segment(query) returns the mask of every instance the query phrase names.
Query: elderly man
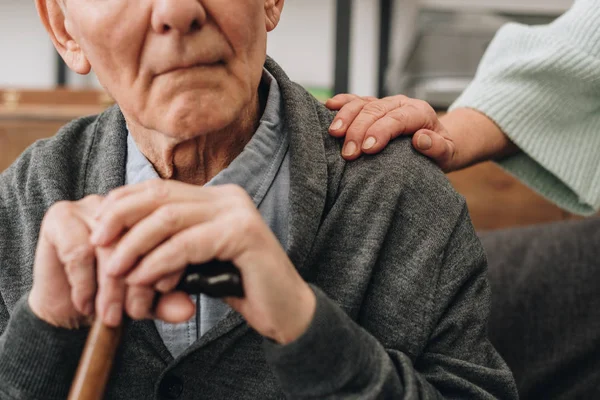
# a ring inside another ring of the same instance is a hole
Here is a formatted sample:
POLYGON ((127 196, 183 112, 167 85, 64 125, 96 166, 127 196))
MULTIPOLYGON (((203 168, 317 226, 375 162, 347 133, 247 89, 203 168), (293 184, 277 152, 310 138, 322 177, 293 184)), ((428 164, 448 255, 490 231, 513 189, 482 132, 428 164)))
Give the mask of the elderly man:
POLYGON ((0 397, 12 399, 63 399, 68 392, 92 315, 115 327, 125 313, 134 320, 127 326, 107 392, 108 399, 180 398, 187 399, 338 398, 515 398, 513 377, 486 338, 489 303, 486 262, 463 202, 432 164, 415 154, 407 141, 396 141, 380 156, 346 164, 340 156, 340 143, 326 134, 334 115, 292 82, 272 60, 266 60, 266 36, 278 23, 284 0, 111 0, 37 0, 38 10, 55 46, 73 71, 84 74, 92 69, 118 104, 99 116, 80 119, 63 128, 56 137, 33 145, 0 179, 0 397), (243 277, 245 297, 219 301, 174 291, 187 265, 215 259, 233 261, 243 277), (153 301, 157 290, 163 294, 154 308, 153 301))

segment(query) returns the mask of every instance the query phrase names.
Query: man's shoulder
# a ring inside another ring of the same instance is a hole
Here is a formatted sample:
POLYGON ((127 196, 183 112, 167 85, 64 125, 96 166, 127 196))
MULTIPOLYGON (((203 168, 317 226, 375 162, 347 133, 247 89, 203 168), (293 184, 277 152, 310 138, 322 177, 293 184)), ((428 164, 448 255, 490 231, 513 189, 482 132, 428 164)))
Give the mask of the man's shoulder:
POLYGON ((377 182, 376 190, 380 195, 397 204, 422 209, 427 208, 431 209, 439 207, 450 215, 456 215, 461 213, 465 204, 464 198, 455 191, 446 176, 434 162, 416 151, 412 145, 411 137, 402 137, 389 143, 383 151, 375 155, 363 155, 355 161, 346 162, 341 156, 343 140, 332 137, 327 130, 335 117, 336 113, 328 109, 314 98, 314 104, 322 131, 322 135, 330 177, 330 184, 338 185, 358 197, 363 191, 376 189, 373 183, 377 182))
POLYGON ((359 182, 370 181, 380 181, 380 190, 396 197, 399 203, 406 203, 426 204, 431 207, 442 206, 449 211, 463 209, 464 199, 454 189, 445 175, 435 163, 419 153, 413 148, 410 137, 404 137, 393 141, 380 153, 376 155, 364 155, 356 161, 347 163, 344 176, 346 180, 354 180, 359 182))
MULTIPOLYGON (((362 156, 357 160, 346 163, 339 180, 335 203, 348 212, 362 215, 362 224, 376 224, 387 231, 393 241, 403 240, 408 243, 420 236, 434 238, 438 244, 447 243, 458 225, 470 225, 465 199, 454 189, 445 175, 434 163, 414 150, 410 138, 403 138, 392 141, 381 153, 371 156, 362 156)), ((466 239, 471 241, 472 237, 467 235, 466 239)))

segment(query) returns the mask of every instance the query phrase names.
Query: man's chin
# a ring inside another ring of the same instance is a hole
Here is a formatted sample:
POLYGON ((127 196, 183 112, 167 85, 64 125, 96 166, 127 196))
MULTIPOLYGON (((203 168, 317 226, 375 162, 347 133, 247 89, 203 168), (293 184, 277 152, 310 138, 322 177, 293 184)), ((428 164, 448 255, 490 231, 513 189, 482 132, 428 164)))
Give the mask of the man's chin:
POLYGON ((208 115, 200 113, 196 113, 192 115, 188 114, 178 115, 174 117, 165 119, 157 122, 157 130, 175 141, 180 142, 207 135, 224 130, 231 124, 231 120, 223 117, 217 118, 213 115, 208 115))

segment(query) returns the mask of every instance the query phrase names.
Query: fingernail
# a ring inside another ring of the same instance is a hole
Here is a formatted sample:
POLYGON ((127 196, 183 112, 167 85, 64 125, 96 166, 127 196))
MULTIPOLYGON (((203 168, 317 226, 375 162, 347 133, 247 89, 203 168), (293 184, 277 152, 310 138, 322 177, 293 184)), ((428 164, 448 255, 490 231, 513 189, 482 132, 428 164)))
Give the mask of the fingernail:
POLYGON ((119 325, 121 320, 122 314, 122 306, 118 303, 114 303, 108 306, 106 311, 104 320, 106 324, 115 327, 119 325))
POLYGON ((336 119, 332 124, 330 128, 332 130, 339 130, 343 125, 343 121, 339 119, 336 119))
POLYGON ((374 137, 369 137, 364 141, 363 145, 363 149, 368 150, 374 147, 377 142, 376 138, 374 137))
POLYGON ((419 149, 426 150, 430 149, 432 146, 432 142, 431 138, 427 135, 426 134, 422 134, 418 137, 417 141, 417 145, 419 149))
POLYGON ((356 144, 352 141, 349 141, 345 146, 343 150, 343 155, 346 156, 351 156, 356 152, 357 148, 356 144))

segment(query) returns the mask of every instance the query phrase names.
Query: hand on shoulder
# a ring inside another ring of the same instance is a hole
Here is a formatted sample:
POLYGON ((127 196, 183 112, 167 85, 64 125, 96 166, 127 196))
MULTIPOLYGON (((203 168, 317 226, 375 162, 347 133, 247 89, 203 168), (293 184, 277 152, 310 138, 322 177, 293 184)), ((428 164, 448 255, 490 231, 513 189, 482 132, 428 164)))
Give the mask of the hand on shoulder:
POLYGON ((339 111, 330 128, 331 136, 345 139, 342 155, 346 160, 354 160, 362 154, 376 154, 383 150, 391 140, 404 135, 413 135, 412 144, 417 151, 430 158, 445 172, 449 172, 467 167, 481 161, 500 158, 513 153, 519 150, 493 121, 478 111, 464 108, 455 110, 446 115, 440 117, 430 105, 424 101, 410 98, 402 95, 392 96, 380 99, 346 94, 340 94, 327 101, 326 106, 330 109, 339 111))

